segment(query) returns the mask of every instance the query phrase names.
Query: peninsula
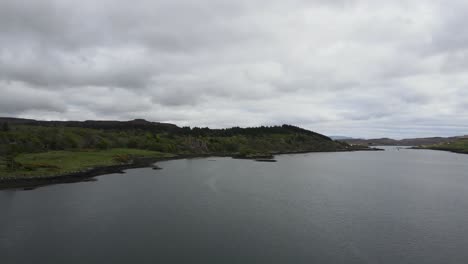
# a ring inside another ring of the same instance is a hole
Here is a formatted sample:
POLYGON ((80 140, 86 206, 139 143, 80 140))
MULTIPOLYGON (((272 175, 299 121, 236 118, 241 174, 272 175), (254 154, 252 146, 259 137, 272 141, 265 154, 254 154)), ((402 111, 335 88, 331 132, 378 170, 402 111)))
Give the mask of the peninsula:
POLYGON ((216 129, 193 127, 181 127, 167 123, 151 122, 141 119, 129 121, 43 121, 14 118, 0 118, 0 188, 42 183, 80 180, 97 175, 123 171, 122 169, 149 166, 158 160, 210 156, 226 156, 259 160, 278 154, 287 153, 322 152, 365 150, 373 150, 364 146, 353 146, 347 143, 333 140, 326 136, 291 125, 254 127, 246 128, 235 127, 226 129, 216 129))
POLYGON ((464 136, 451 141, 439 143, 437 144, 423 145, 415 147, 413 148, 418 149, 424 149, 439 150, 446 151, 463 154, 468 154, 468 136, 464 136))

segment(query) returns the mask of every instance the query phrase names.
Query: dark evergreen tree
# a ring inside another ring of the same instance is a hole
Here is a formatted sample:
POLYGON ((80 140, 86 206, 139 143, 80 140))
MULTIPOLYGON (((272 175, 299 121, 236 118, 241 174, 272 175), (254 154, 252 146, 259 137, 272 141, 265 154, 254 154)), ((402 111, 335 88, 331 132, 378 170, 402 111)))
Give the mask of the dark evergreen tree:
POLYGON ((7 147, 5 155, 5 164, 7 169, 10 170, 14 170, 21 166, 20 165, 15 159, 16 158, 18 154, 17 147, 15 144, 11 144, 7 146, 7 147))
POLYGON ((10 130, 9 126, 7 122, 6 122, 2 124, 2 131, 6 132, 10 131, 10 130))

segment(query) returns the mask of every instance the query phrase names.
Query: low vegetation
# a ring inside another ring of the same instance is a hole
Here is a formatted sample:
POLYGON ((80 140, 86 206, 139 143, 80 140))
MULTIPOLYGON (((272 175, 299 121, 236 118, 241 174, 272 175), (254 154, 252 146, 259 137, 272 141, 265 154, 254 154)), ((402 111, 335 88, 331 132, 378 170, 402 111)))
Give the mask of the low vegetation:
POLYGON ((456 140, 451 142, 443 143, 439 144, 429 145, 418 147, 420 148, 438 150, 451 151, 451 152, 468 154, 468 138, 460 138, 456 140))
POLYGON ((246 158, 254 158, 270 156, 279 153, 285 153, 319 151, 340 151, 355 150, 346 143, 334 141, 323 135, 297 127, 288 125, 267 127, 218 129, 179 127, 171 124, 155 123, 139 120, 124 122, 113 121, 55 122, 15 119, 7 119, 11 122, 0 124, 0 176, 18 176, 25 177, 58 175, 73 171, 82 170, 90 167, 129 163, 136 157, 164 158, 177 156, 218 155, 246 158))
POLYGON ((110 149, 106 150, 58 151, 53 151, 38 153, 22 153, 15 157, 15 161, 17 164, 15 168, 8 168, 6 162, 0 162, 0 177, 33 177, 37 176, 44 177, 65 174, 99 166, 105 166, 131 163, 135 158, 169 158, 175 156, 171 154, 145 150, 135 149, 110 149))

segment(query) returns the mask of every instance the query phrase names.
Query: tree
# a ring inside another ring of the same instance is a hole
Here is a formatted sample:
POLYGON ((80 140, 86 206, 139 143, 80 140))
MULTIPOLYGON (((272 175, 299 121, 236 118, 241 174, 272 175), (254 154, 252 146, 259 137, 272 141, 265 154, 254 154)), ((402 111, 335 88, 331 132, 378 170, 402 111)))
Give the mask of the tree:
POLYGON ((10 131, 9 124, 6 122, 2 124, 2 131, 6 132, 10 131))
POLYGON ((239 156, 244 157, 248 157, 250 155, 254 154, 254 151, 246 146, 242 146, 241 148, 240 146, 239 152, 239 156))
POLYGON ((5 157, 5 164, 7 169, 10 170, 14 170, 20 167, 22 165, 15 160, 18 155, 17 147, 16 144, 9 144, 6 150, 5 157))

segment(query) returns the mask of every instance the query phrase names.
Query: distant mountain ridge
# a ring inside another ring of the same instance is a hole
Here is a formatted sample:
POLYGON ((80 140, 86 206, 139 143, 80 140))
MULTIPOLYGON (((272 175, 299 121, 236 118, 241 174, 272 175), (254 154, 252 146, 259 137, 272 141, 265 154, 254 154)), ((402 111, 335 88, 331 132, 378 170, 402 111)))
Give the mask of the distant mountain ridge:
POLYGON ((455 141, 459 139, 468 138, 468 136, 464 136, 448 137, 437 137, 417 138, 413 138, 397 140, 389 138, 367 139, 346 139, 341 140, 349 144, 357 145, 374 146, 416 146, 431 145, 451 142, 455 141))
POLYGON ((329 136, 331 139, 336 140, 342 140, 340 141, 347 140, 356 139, 356 138, 344 136, 329 136))
POLYGON ((124 129, 128 128, 149 129, 155 130, 166 131, 177 130, 179 127, 173 124, 168 123, 154 122, 150 122, 143 119, 136 119, 128 121, 99 120, 73 121, 48 121, 29 119, 6 117, 0 117, 0 123, 6 123, 14 125, 28 125, 50 127, 62 126, 65 127, 79 127, 83 128, 104 129, 124 129))
POLYGON ((296 126, 284 124, 280 126, 269 126, 247 127, 243 128, 236 126, 237 127, 215 129, 204 127, 180 127, 174 124, 158 122, 152 122, 142 119, 137 119, 126 121, 100 120, 72 121, 46 121, 29 119, 6 117, 0 117, 0 124, 4 124, 24 126, 50 127, 79 128, 106 130, 133 130, 137 129, 154 133, 166 133, 174 135, 210 136, 221 136, 246 135, 258 135, 266 133, 287 134, 302 134, 312 136, 318 139, 328 141, 332 141, 332 139, 326 136, 313 131, 301 128, 296 126))

